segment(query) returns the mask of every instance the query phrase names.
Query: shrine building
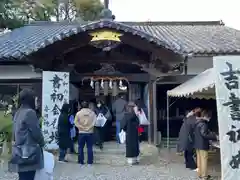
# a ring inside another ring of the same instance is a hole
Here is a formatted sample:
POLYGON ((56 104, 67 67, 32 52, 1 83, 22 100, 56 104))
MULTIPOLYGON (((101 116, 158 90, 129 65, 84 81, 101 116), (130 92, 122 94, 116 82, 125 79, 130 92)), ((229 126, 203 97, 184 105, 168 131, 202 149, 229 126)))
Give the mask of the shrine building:
POLYGON ((119 22, 114 19, 110 10, 106 9, 101 20, 92 22, 35 22, 9 32, 0 35, 0 94, 3 101, 16 94, 24 87, 32 87, 37 93, 41 102, 42 97, 42 71, 69 72, 70 92, 70 100, 75 99, 93 99, 97 96, 103 96, 108 104, 111 104, 119 93, 125 93, 128 100, 142 99, 145 103, 148 109, 148 116, 152 126, 149 127, 148 138, 149 142, 157 144, 158 140, 158 122, 164 113, 164 107, 166 94, 161 91, 166 84, 175 86, 182 83, 197 74, 207 69, 212 67, 212 57, 218 55, 240 55, 240 31, 225 26, 223 22, 219 21, 203 22, 119 22), (11 87, 15 87, 14 91, 11 87))

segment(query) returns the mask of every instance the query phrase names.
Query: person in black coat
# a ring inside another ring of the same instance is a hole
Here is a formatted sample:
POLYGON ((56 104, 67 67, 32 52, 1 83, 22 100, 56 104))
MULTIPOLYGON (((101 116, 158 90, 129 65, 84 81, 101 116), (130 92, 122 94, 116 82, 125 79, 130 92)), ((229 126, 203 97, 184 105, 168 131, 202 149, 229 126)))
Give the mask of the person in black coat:
POLYGON ((195 126, 194 143, 194 148, 196 149, 197 157, 198 174, 199 178, 204 179, 209 179, 210 175, 209 177, 207 170, 208 155, 208 151, 210 146, 209 141, 212 140, 217 140, 218 138, 216 134, 210 131, 208 127, 208 123, 211 118, 211 112, 207 110, 203 110, 201 114, 201 118, 198 119, 195 126))
POLYGON ((126 110, 127 110, 125 114, 123 119, 120 125, 122 131, 123 129, 126 133, 126 158, 128 159, 128 163, 132 165, 138 163, 139 149, 139 139, 138 132, 139 120, 135 113, 133 108, 137 105, 131 102, 127 104, 126 110))
MULTIPOLYGON (((96 142, 95 144, 99 146, 100 149, 103 149, 103 143, 104 143, 107 124, 109 122, 105 122, 107 123, 102 127, 95 127, 95 138, 96 142)), ((101 114, 109 121, 110 121, 111 115, 109 110, 102 100, 98 99, 94 111, 97 117, 98 117, 99 114, 101 114)))
POLYGON ((197 108, 187 113, 187 114, 185 118, 183 119, 183 123, 180 130, 179 134, 178 149, 179 152, 184 152, 184 156, 185 160, 186 168, 188 168, 192 170, 195 170, 197 167, 196 163, 193 157, 194 155, 193 140, 194 142, 194 129, 196 121, 196 112, 197 112, 199 108, 197 108))
POLYGON ((69 112, 70 108, 69 104, 63 104, 61 111, 61 113, 58 120, 58 143, 60 152, 59 153, 59 161, 63 162, 67 162, 65 160, 65 158, 68 148, 72 147, 71 146, 71 142, 70 131, 72 127, 73 127, 69 121, 69 112))

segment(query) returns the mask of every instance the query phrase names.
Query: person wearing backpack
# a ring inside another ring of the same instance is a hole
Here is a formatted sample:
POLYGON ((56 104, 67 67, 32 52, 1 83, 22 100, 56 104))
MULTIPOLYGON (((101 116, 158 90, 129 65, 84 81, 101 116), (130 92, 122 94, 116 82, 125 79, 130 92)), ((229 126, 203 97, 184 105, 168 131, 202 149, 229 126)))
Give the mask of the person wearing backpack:
POLYGON ((88 162, 86 162, 90 165, 93 164, 93 145, 94 137, 93 139, 94 128, 96 120, 96 115, 94 111, 90 109, 88 103, 85 101, 84 100, 81 104, 82 109, 76 114, 74 122, 79 132, 78 139, 78 163, 82 165, 84 164, 84 147, 86 143, 87 148, 88 162))

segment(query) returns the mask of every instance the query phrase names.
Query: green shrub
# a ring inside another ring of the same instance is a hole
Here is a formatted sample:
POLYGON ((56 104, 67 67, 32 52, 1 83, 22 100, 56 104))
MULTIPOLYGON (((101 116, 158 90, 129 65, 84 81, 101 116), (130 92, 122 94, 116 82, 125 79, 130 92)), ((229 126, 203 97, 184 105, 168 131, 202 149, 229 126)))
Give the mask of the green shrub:
POLYGON ((11 115, 4 116, 4 111, 0 111, 0 129, 1 137, 2 139, 0 141, 8 140, 6 141, 11 142, 12 136, 12 128, 13 124, 12 117, 11 115))

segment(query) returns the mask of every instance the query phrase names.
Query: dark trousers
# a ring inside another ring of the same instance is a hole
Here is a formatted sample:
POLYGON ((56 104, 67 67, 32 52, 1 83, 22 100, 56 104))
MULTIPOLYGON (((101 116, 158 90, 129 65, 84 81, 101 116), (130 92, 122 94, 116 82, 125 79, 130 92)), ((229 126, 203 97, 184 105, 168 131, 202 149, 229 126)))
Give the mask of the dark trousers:
POLYGON ((28 171, 26 172, 21 172, 17 173, 19 174, 19 180, 34 180, 36 171, 28 171))
POLYGON ((121 130, 121 128, 120 121, 117 121, 116 119, 116 139, 117 143, 121 144, 120 143, 119 134, 121 130))
POLYGON ((193 150, 188 150, 184 151, 184 156, 185 160, 186 168, 192 169, 192 170, 197 168, 197 166, 193 156, 194 156, 193 150))
POLYGON ((64 161, 65 159, 65 157, 67 153, 67 149, 64 149, 60 148, 59 151, 59 161, 64 161))
POLYGON ((80 133, 78 139, 78 163, 83 164, 84 164, 84 149, 86 143, 87 146, 88 163, 89 164, 93 164, 93 134, 91 133, 80 133))
POLYGON ((71 153, 75 153, 74 143, 74 139, 72 139, 71 142, 70 151, 71 153))
POLYGON ((103 128, 105 127, 95 127, 95 144, 99 146, 101 149, 103 147, 104 137, 104 129, 103 128))

